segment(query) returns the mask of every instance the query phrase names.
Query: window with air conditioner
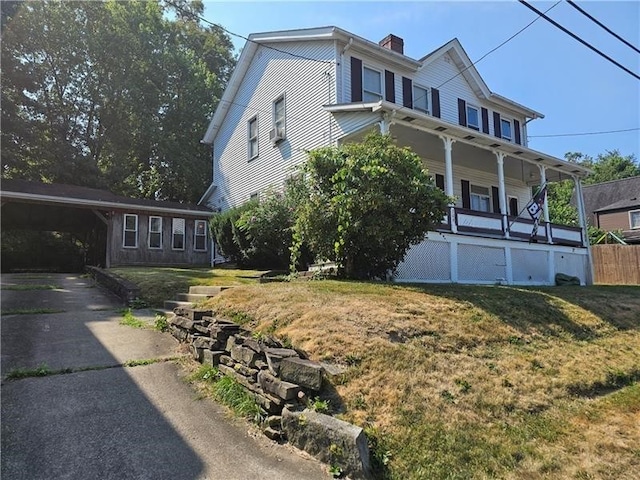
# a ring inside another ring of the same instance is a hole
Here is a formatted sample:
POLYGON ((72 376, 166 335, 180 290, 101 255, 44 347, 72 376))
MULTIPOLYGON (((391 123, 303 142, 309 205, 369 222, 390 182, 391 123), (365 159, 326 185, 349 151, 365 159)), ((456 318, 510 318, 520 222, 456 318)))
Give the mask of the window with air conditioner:
POLYGON ((271 142, 276 143, 284 139, 286 134, 286 112, 285 97, 283 94, 273 102, 273 127, 270 133, 270 138, 271 142))

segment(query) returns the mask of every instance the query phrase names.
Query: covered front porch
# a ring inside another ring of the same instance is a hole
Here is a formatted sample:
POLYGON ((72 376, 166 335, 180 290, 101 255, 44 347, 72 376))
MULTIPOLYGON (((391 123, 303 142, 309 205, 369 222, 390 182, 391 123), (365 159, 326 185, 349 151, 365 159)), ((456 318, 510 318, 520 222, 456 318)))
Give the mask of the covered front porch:
POLYGON ((530 149, 525 146, 466 127, 449 123, 430 115, 382 101, 374 104, 355 104, 327 106, 338 125, 348 127, 359 122, 358 128, 345 133, 340 142, 357 141, 375 126, 392 136, 399 146, 409 146, 422 160, 438 186, 453 199, 443 220, 422 244, 412 248, 398 272, 398 280, 543 284, 553 284, 555 273, 566 273, 579 277, 583 283, 590 283, 590 260, 580 179, 590 172, 586 168, 530 149), (572 180, 577 191, 579 226, 551 224, 546 194, 537 230, 526 208, 536 189, 548 182, 572 180), (496 267, 494 273, 466 275, 460 265, 466 265, 469 258, 474 259, 468 268, 485 269, 488 260, 496 267), (428 263, 431 273, 427 274, 417 266, 429 258, 442 262, 448 257, 447 268, 438 270, 430 259, 428 263), (359 116, 362 122, 353 121, 359 116))

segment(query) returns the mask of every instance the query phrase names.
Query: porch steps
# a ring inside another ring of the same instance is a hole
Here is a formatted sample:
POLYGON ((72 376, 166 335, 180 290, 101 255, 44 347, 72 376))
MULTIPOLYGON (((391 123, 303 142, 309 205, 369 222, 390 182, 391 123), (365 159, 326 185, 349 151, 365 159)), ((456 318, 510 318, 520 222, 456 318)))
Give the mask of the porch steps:
POLYGON ((166 300, 164 303, 164 310, 173 313, 173 310, 178 307, 185 307, 190 308, 194 306, 195 304, 217 295, 227 289, 233 287, 227 286, 191 286, 188 293, 179 293, 177 296, 177 300, 166 300))

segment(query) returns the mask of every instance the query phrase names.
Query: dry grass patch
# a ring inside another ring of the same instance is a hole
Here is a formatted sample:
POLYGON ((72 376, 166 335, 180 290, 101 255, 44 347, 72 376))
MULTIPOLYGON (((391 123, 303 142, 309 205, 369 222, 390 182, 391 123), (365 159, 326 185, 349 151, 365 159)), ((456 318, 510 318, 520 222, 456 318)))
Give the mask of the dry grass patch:
POLYGON ((347 373, 332 380, 342 403, 339 409, 343 418, 378 431, 380 448, 391 453, 387 476, 394 478, 631 478, 640 458, 638 381, 640 377, 640 288, 628 287, 536 288, 392 285, 357 282, 324 281, 244 286, 229 290, 207 303, 220 314, 235 315, 257 331, 285 337, 315 360, 329 361, 348 366, 347 373))

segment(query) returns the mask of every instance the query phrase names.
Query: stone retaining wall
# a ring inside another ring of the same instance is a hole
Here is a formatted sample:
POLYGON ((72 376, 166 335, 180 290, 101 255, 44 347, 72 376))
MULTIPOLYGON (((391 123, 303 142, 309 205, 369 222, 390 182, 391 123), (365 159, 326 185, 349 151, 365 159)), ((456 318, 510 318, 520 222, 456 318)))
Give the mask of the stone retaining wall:
POLYGON ((88 273, 100 284, 111 291, 123 300, 128 305, 129 305, 140 297, 140 288, 135 284, 110 272, 94 266, 86 266, 85 268, 88 273))
POLYGON ((303 411, 309 398, 318 394, 323 384, 324 370, 321 365, 303 358, 293 349, 285 348, 278 340, 268 337, 256 339, 234 322, 214 317, 210 310, 177 307, 174 311, 175 316, 168 320, 170 333, 180 341, 187 343, 194 358, 202 364, 218 368, 221 373, 233 377, 255 400, 265 413, 262 429, 265 435, 274 440, 290 437, 293 444, 307 451, 321 460, 332 464, 336 455, 331 456, 336 449, 318 447, 336 445, 345 453, 344 457, 348 462, 340 462, 340 468, 353 478, 369 478, 369 453, 362 429, 332 417, 314 412, 303 411), (302 420, 283 422, 283 411, 286 418, 292 419, 295 412, 302 412, 302 420))

